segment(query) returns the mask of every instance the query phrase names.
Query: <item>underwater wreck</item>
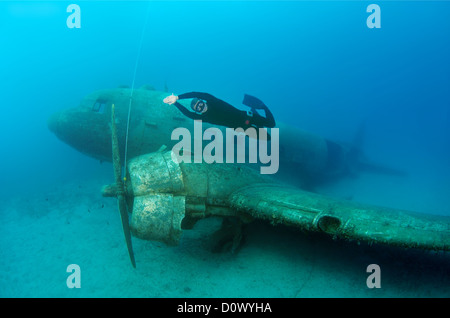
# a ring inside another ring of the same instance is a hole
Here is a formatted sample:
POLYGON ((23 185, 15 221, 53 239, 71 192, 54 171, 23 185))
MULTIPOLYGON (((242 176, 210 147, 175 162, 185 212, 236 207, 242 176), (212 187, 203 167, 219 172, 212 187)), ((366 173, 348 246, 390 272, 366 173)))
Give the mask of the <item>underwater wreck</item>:
MULTIPOLYGON (((103 188, 103 196, 117 196, 130 258, 134 267, 135 262, 131 241, 131 232, 140 239, 160 241, 171 245, 178 244, 183 230, 192 228, 198 220, 212 216, 236 219, 245 224, 255 219, 267 220, 272 224, 281 224, 295 227, 305 231, 326 233, 329 237, 355 241, 362 241, 372 244, 384 244, 409 248, 419 248, 440 251, 448 251, 450 239, 450 217, 429 215, 356 203, 351 201, 338 200, 292 187, 245 165, 233 164, 184 163, 173 160, 172 151, 162 150, 132 158, 127 164, 125 177, 121 179, 121 167, 117 135, 113 109, 112 114, 112 140, 113 160, 116 182, 103 188), (131 221, 127 216, 131 211, 131 221)), ((235 233, 238 241, 239 233, 235 233)))
MULTIPOLYGON (((450 240, 450 217, 424 214, 360 204, 350 201, 335 199, 305 190, 311 181, 335 180, 359 171, 367 171, 392 175, 402 175, 401 171, 369 162, 361 154, 360 149, 339 143, 302 131, 297 128, 281 123, 276 124, 280 131, 280 169, 296 182, 285 183, 283 179, 265 175, 245 164, 189 163, 172 161, 171 151, 160 150, 164 144, 169 148, 175 146, 170 134, 178 127, 192 128, 193 121, 180 115, 177 109, 165 105, 162 101, 168 94, 148 87, 138 89, 120 88, 95 91, 84 98, 78 107, 58 112, 49 118, 48 125, 58 138, 85 154, 94 158, 113 162, 115 182, 103 188, 103 196, 117 197, 125 236, 131 262, 135 266, 131 234, 141 239, 161 241, 170 244, 178 244, 183 230, 191 229, 197 221, 210 216, 222 217, 226 220, 237 220, 237 224, 244 224, 256 219, 266 220, 272 224, 283 224, 311 232, 320 232, 333 238, 362 242, 441 251, 448 251, 450 240), (119 149, 128 150, 128 155, 120 153, 119 149), (121 161, 125 163, 123 172, 121 161), (133 109, 130 116, 131 102, 133 109)), ((234 227, 228 227, 235 237, 234 245, 239 243, 239 230, 234 227)), ((205 130, 213 125, 204 124, 205 130)))

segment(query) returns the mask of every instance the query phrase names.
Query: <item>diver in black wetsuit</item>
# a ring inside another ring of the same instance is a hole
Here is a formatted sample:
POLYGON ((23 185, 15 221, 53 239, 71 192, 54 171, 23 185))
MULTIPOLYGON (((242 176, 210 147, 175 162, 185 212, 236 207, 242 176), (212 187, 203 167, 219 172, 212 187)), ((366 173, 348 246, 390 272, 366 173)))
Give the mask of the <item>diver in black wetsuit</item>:
POLYGON ((164 99, 164 103, 173 104, 186 116, 195 120, 201 120, 213 124, 234 128, 241 128, 246 129, 250 127, 259 128, 265 127, 272 128, 276 125, 273 115, 265 104, 255 97, 245 94, 243 104, 250 107, 250 111, 239 110, 226 102, 219 99, 207 93, 195 92, 191 92, 182 94, 178 96, 172 94, 164 99), (195 112, 190 111, 176 101, 180 99, 189 99, 192 98, 191 107, 195 112), (258 114, 255 109, 263 109, 265 113, 265 117, 258 114))

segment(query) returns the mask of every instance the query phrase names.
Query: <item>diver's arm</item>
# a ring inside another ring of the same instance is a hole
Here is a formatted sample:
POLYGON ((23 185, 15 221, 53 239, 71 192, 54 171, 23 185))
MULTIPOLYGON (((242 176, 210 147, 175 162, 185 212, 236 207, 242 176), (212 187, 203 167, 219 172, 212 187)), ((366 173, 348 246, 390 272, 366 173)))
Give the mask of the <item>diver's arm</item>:
POLYGON ((172 105, 174 105, 186 116, 190 118, 195 120, 203 118, 202 117, 202 115, 200 114, 195 113, 188 110, 183 106, 180 103, 176 102, 172 105))
POLYGON ((197 98, 209 101, 213 99, 217 99, 212 95, 207 93, 197 92, 188 92, 190 93, 185 93, 178 95, 178 99, 182 99, 197 98))
POLYGON ((214 100, 218 100, 217 98, 212 95, 207 93, 197 92, 190 92, 188 93, 184 93, 177 96, 173 94, 168 96, 164 98, 163 102, 170 105, 178 101, 176 100, 183 99, 197 98, 202 99, 208 101, 214 100))

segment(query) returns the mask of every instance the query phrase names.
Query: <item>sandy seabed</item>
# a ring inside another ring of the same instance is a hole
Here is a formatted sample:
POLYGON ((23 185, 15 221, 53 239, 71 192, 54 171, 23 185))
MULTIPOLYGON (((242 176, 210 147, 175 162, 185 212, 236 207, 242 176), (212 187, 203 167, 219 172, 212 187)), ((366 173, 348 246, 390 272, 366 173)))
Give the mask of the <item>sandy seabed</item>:
POLYGON ((100 193, 101 186, 112 181, 105 177, 93 178, 81 181, 64 182, 39 192, 11 197, 4 202, 0 211, 0 297, 276 297, 290 298, 299 297, 450 297, 450 258, 448 253, 422 251, 344 242, 320 235, 313 235, 282 226, 275 227, 263 222, 255 222, 245 227, 245 242, 237 253, 213 253, 208 249, 209 235, 220 227, 220 220, 214 218, 199 221, 192 230, 184 231, 180 244, 170 248, 162 243, 144 241, 133 237, 137 269, 130 265, 115 199, 102 197, 100 193), (369 275, 366 271, 368 264, 378 264, 381 269, 381 289, 369 289, 365 281, 369 275), (79 264, 81 272, 81 288, 68 289, 66 281, 70 274, 66 270, 69 264, 79 264))

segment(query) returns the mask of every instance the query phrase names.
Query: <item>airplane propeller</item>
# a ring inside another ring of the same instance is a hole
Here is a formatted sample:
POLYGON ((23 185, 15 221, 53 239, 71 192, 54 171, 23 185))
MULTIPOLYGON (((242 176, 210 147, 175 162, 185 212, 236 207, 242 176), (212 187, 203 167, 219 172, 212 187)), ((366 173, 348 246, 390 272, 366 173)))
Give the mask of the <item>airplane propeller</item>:
POLYGON ((118 200, 118 206, 121 218, 123 231, 124 233, 130 260, 134 268, 136 268, 136 265, 132 245, 128 214, 126 199, 126 192, 124 183, 122 179, 121 172, 121 168, 119 148, 118 141, 116 124, 115 119, 115 107, 112 103, 111 121, 112 139, 112 152, 113 166, 116 185, 115 188, 115 195, 118 200))

